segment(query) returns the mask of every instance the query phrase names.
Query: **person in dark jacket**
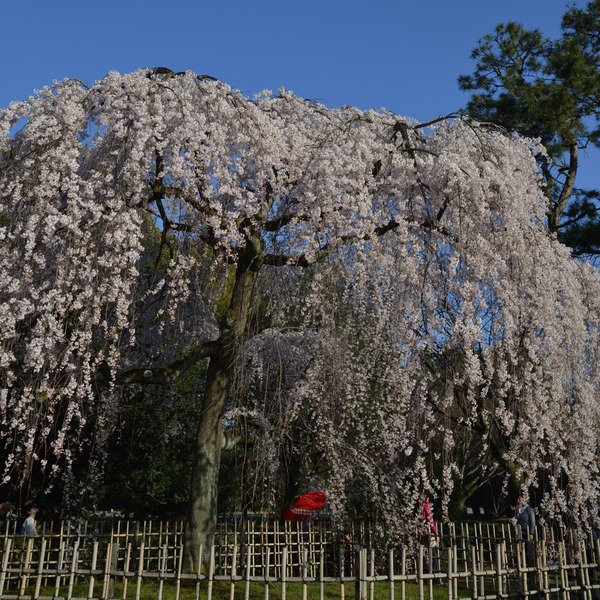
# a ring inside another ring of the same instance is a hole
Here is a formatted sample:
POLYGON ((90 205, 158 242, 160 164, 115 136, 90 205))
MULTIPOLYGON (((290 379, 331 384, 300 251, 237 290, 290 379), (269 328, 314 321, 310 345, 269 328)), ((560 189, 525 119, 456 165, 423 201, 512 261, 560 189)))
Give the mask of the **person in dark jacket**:
POLYGON ((523 497, 520 497, 517 504, 516 521, 521 528, 522 535, 522 539, 532 541, 534 537, 536 522, 534 510, 530 507, 523 497))
MULTIPOLYGON (((534 538, 536 523, 535 514, 533 508, 529 506, 527 501, 523 497, 519 497, 517 504, 516 515, 516 524, 520 527, 521 535, 521 539, 525 541, 526 567, 531 568, 536 566, 536 550, 534 538)), ((534 571, 529 571, 526 576, 529 588, 532 589, 536 588, 537 583, 536 579, 536 575, 534 571)))

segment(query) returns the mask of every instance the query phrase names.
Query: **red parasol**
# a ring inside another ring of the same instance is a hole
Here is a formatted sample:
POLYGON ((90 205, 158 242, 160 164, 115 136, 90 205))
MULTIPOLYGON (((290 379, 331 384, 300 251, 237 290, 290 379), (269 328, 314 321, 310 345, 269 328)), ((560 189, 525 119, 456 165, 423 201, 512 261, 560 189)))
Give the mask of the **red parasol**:
POLYGON ((316 513, 322 508, 326 501, 326 494, 321 492, 309 492, 299 496, 286 506, 283 511, 283 518, 286 520, 300 520, 311 516, 316 513))

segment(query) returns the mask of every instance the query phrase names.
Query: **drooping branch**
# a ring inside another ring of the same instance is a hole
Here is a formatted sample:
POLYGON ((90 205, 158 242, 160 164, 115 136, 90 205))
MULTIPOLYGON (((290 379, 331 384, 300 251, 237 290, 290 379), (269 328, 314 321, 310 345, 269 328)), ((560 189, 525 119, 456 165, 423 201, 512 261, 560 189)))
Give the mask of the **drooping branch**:
MULTIPOLYGON (((399 222, 393 219, 384 225, 375 228, 372 234, 366 234, 362 236, 354 235, 341 236, 333 243, 328 242, 321 247, 318 251, 314 253, 314 258, 310 259, 306 254, 299 255, 269 254, 265 254, 263 264, 273 266, 296 266, 306 268, 325 259, 330 253, 341 245, 359 241, 366 241, 384 236, 385 234, 399 226, 399 222)), ((407 223, 438 232, 450 238, 455 242, 459 241, 458 236, 447 228, 441 225, 432 219, 426 219, 422 221, 418 221, 410 217, 404 217, 402 220, 407 223)), ((447 207, 448 203, 447 201, 438 213, 440 219, 443 215, 447 207)))
MULTIPOLYGON (((192 347, 179 358, 167 366, 159 367, 152 367, 148 366, 122 370, 117 372, 114 377, 114 383, 119 385, 140 384, 165 384, 177 378, 194 365, 200 361, 213 355, 218 347, 217 342, 213 341, 209 341, 192 347)), ((108 366, 104 366, 98 371, 97 378, 98 383, 107 383, 111 380, 110 373, 108 366)))

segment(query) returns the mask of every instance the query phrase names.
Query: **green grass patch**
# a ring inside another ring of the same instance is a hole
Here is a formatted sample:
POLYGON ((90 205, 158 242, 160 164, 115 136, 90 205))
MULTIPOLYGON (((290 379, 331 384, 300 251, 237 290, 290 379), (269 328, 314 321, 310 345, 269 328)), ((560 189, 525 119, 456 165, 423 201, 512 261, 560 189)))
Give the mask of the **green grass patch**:
MULTIPOLYGON (((195 582, 182 580, 179 592, 179 600, 207 599, 209 585, 207 581, 195 582)), ((136 600, 137 583, 135 579, 128 580, 124 595, 124 586, 122 580, 116 580, 112 597, 116 599, 136 600)), ((159 597, 160 584, 158 580, 143 579, 140 586, 140 600, 155 600, 159 597)), ((229 600, 231 587, 228 581, 213 581, 211 597, 215 600, 229 600)), ((341 586, 339 582, 323 582, 323 597, 327 600, 338 600, 341 596, 341 586)), ((49 585, 41 588, 40 596, 66 598, 68 594, 68 584, 60 585, 57 595, 55 585, 49 585)), ((286 585, 286 600, 301 600, 303 596, 303 584, 289 581, 286 585)), ((390 600, 390 582, 374 582, 374 600, 390 600)), ((249 600, 265 599, 265 583, 252 581, 249 586, 249 600)), ((89 591, 89 581, 81 580, 73 585, 72 598, 87 598, 89 591)), ((162 586, 162 600, 176 600, 176 582, 167 579, 162 586)), ((419 585, 408 581, 405 585, 405 600, 419 600, 419 585)), ((448 588, 444 585, 432 585, 431 589, 433 600, 446 600, 448 596, 448 588)), ((320 586, 318 582, 306 583, 306 597, 310 600, 320 599, 320 586)), ((281 600, 282 596, 281 582, 268 583, 268 598, 274 600, 281 600)), ((237 581, 234 588, 234 600, 244 600, 246 592, 246 582, 237 581)), ((349 600, 354 598, 355 590, 353 581, 344 584, 345 597, 349 600)), ((102 598, 103 580, 96 580, 93 591, 93 598, 102 598)), ((400 582, 394 582, 394 598, 400 600, 402 596, 402 586, 400 582)), ((472 591, 464 586, 459 586, 459 597, 468 598, 472 597, 472 591)), ((16 595, 20 592, 17 586, 4 590, 5 595, 16 595)), ((424 583, 424 599, 430 598, 430 584, 424 583)), ((26 597, 34 594, 34 585, 29 585, 24 592, 26 597)), ((370 583, 367 583, 368 598, 370 598, 370 583)))

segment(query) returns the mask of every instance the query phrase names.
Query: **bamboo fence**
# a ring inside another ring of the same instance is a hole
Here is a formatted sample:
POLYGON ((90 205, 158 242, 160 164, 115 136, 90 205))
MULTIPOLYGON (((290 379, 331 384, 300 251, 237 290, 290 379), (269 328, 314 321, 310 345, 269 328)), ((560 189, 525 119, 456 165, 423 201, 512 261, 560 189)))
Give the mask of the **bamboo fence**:
POLYGON ((250 598, 251 588, 267 600, 270 594, 284 600, 293 588, 303 598, 325 598, 339 598, 374 599, 376 589, 390 599, 433 600, 434 590, 442 586, 448 600, 468 599, 493 600, 512 597, 553 598, 560 600, 593 600, 600 597, 599 577, 600 540, 538 527, 534 543, 520 540, 512 524, 458 523, 439 524, 440 545, 434 548, 416 543, 384 551, 367 528, 361 525, 340 531, 330 522, 279 524, 261 518, 243 525, 238 521, 220 523, 210 555, 201 559, 194 573, 182 572, 183 524, 158 522, 111 522, 41 525, 38 537, 19 536, 14 522, 0 529, 0 600, 57 599, 148 599, 147 585, 152 582, 152 597, 159 599, 250 598))

